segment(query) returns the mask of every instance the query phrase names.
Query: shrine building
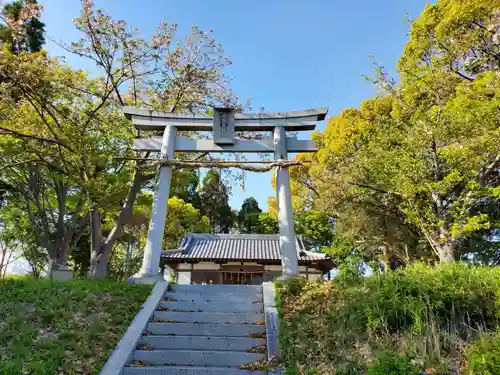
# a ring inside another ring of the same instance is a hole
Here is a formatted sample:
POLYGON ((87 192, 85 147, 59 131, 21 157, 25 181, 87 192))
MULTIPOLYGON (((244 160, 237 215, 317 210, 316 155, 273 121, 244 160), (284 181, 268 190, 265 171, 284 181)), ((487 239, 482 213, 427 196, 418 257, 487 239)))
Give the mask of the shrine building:
MULTIPOLYGON (((271 281, 282 275, 282 257, 280 253, 280 235, 252 234, 200 234, 194 233, 186 236, 181 243, 179 249, 162 251, 162 260, 176 283, 181 284, 238 284, 259 285, 263 282, 271 281)), ((311 251, 307 250, 300 236, 296 236, 296 247, 300 275, 310 280, 321 278, 333 268, 333 264, 326 254, 311 251)))

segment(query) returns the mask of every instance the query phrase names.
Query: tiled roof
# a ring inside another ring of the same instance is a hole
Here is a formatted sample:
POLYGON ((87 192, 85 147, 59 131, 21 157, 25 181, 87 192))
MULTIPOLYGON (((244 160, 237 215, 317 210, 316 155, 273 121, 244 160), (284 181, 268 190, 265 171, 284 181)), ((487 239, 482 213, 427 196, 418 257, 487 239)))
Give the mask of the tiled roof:
MULTIPOLYGON (((241 234, 189 234, 183 239, 180 249, 164 251, 162 255, 163 259, 180 261, 185 260, 208 261, 224 260, 237 261, 267 261, 278 262, 281 260, 279 248, 279 235, 241 234)), ((306 263, 324 260, 326 258, 325 254, 308 251, 305 248, 299 236, 297 242, 298 259, 300 263, 306 263)))

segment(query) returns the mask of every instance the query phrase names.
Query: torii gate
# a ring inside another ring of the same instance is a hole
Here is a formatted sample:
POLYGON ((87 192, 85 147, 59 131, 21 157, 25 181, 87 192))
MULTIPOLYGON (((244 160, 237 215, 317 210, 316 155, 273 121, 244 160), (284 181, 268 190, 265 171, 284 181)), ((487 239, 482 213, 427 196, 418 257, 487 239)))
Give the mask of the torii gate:
MULTIPOLYGON (((245 113, 235 113, 229 108, 215 108, 213 116, 201 114, 184 114, 157 112, 125 106, 123 111, 127 117, 132 120, 134 127, 139 130, 152 131, 164 130, 163 137, 156 137, 134 140, 133 148, 139 151, 160 152, 163 160, 173 160, 175 152, 189 152, 274 153, 274 161, 286 161, 288 152, 317 152, 317 147, 312 140, 299 140, 295 137, 286 137, 286 131, 305 131, 314 130, 317 122, 325 119, 328 109, 322 108, 301 111, 251 114, 245 113), (234 139, 235 131, 273 131, 273 138, 259 140, 246 140, 234 139), (183 136, 176 136, 177 130, 186 131, 214 131, 214 140, 193 140, 183 136)), ((161 256, 165 223, 167 214, 169 193, 172 175, 172 166, 161 166, 155 191, 147 240, 145 247, 142 268, 133 278, 136 282, 151 283, 163 278, 158 272, 161 256)), ((289 168, 278 167, 276 183, 280 242, 280 253, 282 257, 282 273, 284 277, 294 276, 299 274, 290 185, 289 168)))

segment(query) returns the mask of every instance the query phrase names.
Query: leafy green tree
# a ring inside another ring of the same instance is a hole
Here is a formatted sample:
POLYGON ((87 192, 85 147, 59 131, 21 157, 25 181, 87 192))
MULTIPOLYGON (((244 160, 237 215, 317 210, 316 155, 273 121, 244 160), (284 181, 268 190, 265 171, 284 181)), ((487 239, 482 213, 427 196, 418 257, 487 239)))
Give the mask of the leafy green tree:
POLYGON ((199 179, 200 181, 197 171, 194 169, 189 169, 185 170, 175 169, 173 172, 172 180, 171 184, 170 197, 176 196, 184 201, 184 202, 192 204, 196 209, 201 210, 201 202, 200 195, 198 191, 199 179))
POLYGON ((498 12, 498 3, 490 0, 465 0, 461 1, 447 0, 441 0, 433 4, 428 4, 421 15, 411 24, 410 39, 398 64, 398 68, 402 73, 404 79, 418 80, 419 72, 428 70, 428 67, 451 72, 460 79, 473 80, 477 74, 500 69, 500 16, 498 12))
POLYGON ((308 247, 319 249, 324 246, 329 246, 334 238, 333 229, 334 222, 326 213, 314 210, 307 210, 306 212, 295 214, 295 230, 298 235, 301 235, 303 240, 308 247))
POLYGON ((238 223, 240 230, 244 233, 259 233, 255 231, 258 229, 259 219, 259 215, 263 212, 259 207, 258 203, 255 198, 251 197, 246 199, 245 199, 239 212, 238 213, 238 223))
POLYGON ((445 262, 472 255, 474 250, 461 247, 465 238, 481 234, 478 238, 490 238, 498 223, 491 211, 498 201, 500 158, 498 146, 500 136, 497 120, 499 113, 499 71, 496 62, 498 47, 498 15, 490 2, 442 0, 427 7, 423 14, 413 23, 409 42, 399 64, 402 80, 398 86, 389 78, 383 68, 379 68, 373 81, 383 90, 383 94, 363 102, 359 109, 346 109, 330 120, 324 132, 314 135, 321 149, 311 165, 292 172, 294 197, 304 206, 325 212, 338 219, 338 229, 372 251, 383 253, 389 260, 396 254, 403 259, 435 259, 445 262))
POLYGON ((234 220, 234 215, 229 204, 229 196, 227 187, 222 180, 219 172, 215 170, 210 170, 204 178, 200 192, 200 196, 202 208, 201 213, 208 218, 211 228, 212 233, 229 233, 233 226, 234 220))
POLYGON ((255 229, 255 233, 264 234, 275 234, 279 233, 278 224, 277 220, 270 214, 267 212, 263 212, 259 214, 257 224, 255 229))
POLYGON ((0 277, 5 275, 6 268, 8 264, 18 259, 23 259, 29 264, 31 273, 35 278, 39 278, 41 274, 45 269, 48 263, 48 255, 45 249, 41 248, 38 242, 34 231, 28 218, 25 214, 22 199, 9 193, 6 198, 0 206, 0 277))
POLYGON ((131 147, 134 130, 118 109, 124 105, 146 106, 167 111, 204 111, 216 102, 231 105, 235 99, 221 70, 230 62, 222 56, 222 49, 209 34, 194 27, 185 41, 174 44, 176 26, 162 23, 150 41, 139 38, 136 31, 130 31, 125 21, 112 19, 103 10, 95 9, 91 0, 82 4, 82 12, 75 22, 84 37, 79 41, 62 47, 96 63, 102 74, 91 80, 82 72, 74 70, 43 53, 13 53, 4 44, 0 58, 0 100, 1 122, 0 156, 3 167, 0 171, 2 191, 9 190, 23 197, 28 215, 39 245, 46 250, 56 267, 66 265, 71 251, 85 232, 90 221, 91 250, 89 276, 93 278, 105 278, 111 252, 133 210, 133 205, 143 186, 156 175, 149 161, 131 161, 130 157, 136 156, 131 147))
POLYGON ((200 211, 193 207, 193 205, 185 202, 181 199, 174 196, 168 200, 168 213, 166 223, 164 238, 164 245, 165 249, 175 249, 179 247, 180 242, 185 235, 192 232, 203 233, 209 233, 211 228, 208 218, 201 215, 200 211))
POLYGON ((30 52, 37 52, 41 50, 45 42, 44 34, 45 32, 45 27, 44 23, 40 21, 41 13, 41 9, 36 0, 17 0, 3 6, 0 12, 0 40, 7 44, 12 52, 18 54, 23 51, 30 52))

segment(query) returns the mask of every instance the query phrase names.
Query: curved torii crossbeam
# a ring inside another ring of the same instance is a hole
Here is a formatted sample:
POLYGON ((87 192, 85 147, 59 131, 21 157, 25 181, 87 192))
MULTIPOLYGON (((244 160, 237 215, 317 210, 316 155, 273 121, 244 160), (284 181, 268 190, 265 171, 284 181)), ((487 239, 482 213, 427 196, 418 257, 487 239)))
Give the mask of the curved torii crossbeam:
MULTIPOLYGON (((287 160, 288 152, 317 152, 315 142, 308 140, 299 140, 294 137, 286 137, 286 131, 303 131, 314 130, 317 122, 325 119, 328 109, 322 108, 301 111, 268 113, 235 113, 229 108, 215 108, 213 116, 201 114, 184 114, 158 112, 130 107, 123 107, 123 112, 132 122, 136 129, 146 131, 164 130, 163 137, 139 138, 134 140, 134 149, 141 151, 160 152, 163 159, 173 160, 175 152, 215 152, 252 153, 274 153, 274 161, 287 160), (235 131, 273 131, 273 138, 260 140, 239 140, 234 138, 235 131), (214 131, 214 140, 193 140, 176 134, 177 130, 192 131, 214 131)), ((160 169, 153 202, 151 217, 141 270, 133 278, 136 282, 153 283, 164 277, 158 273, 161 255, 165 223, 168 207, 168 201, 172 172, 172 165, 164 165, 160 169)), ((283 276, 288 277, 299 275, 289 175, 288 168, 279 167, 277 171, 276 187, 277 193, 278 219, 283 276)))

